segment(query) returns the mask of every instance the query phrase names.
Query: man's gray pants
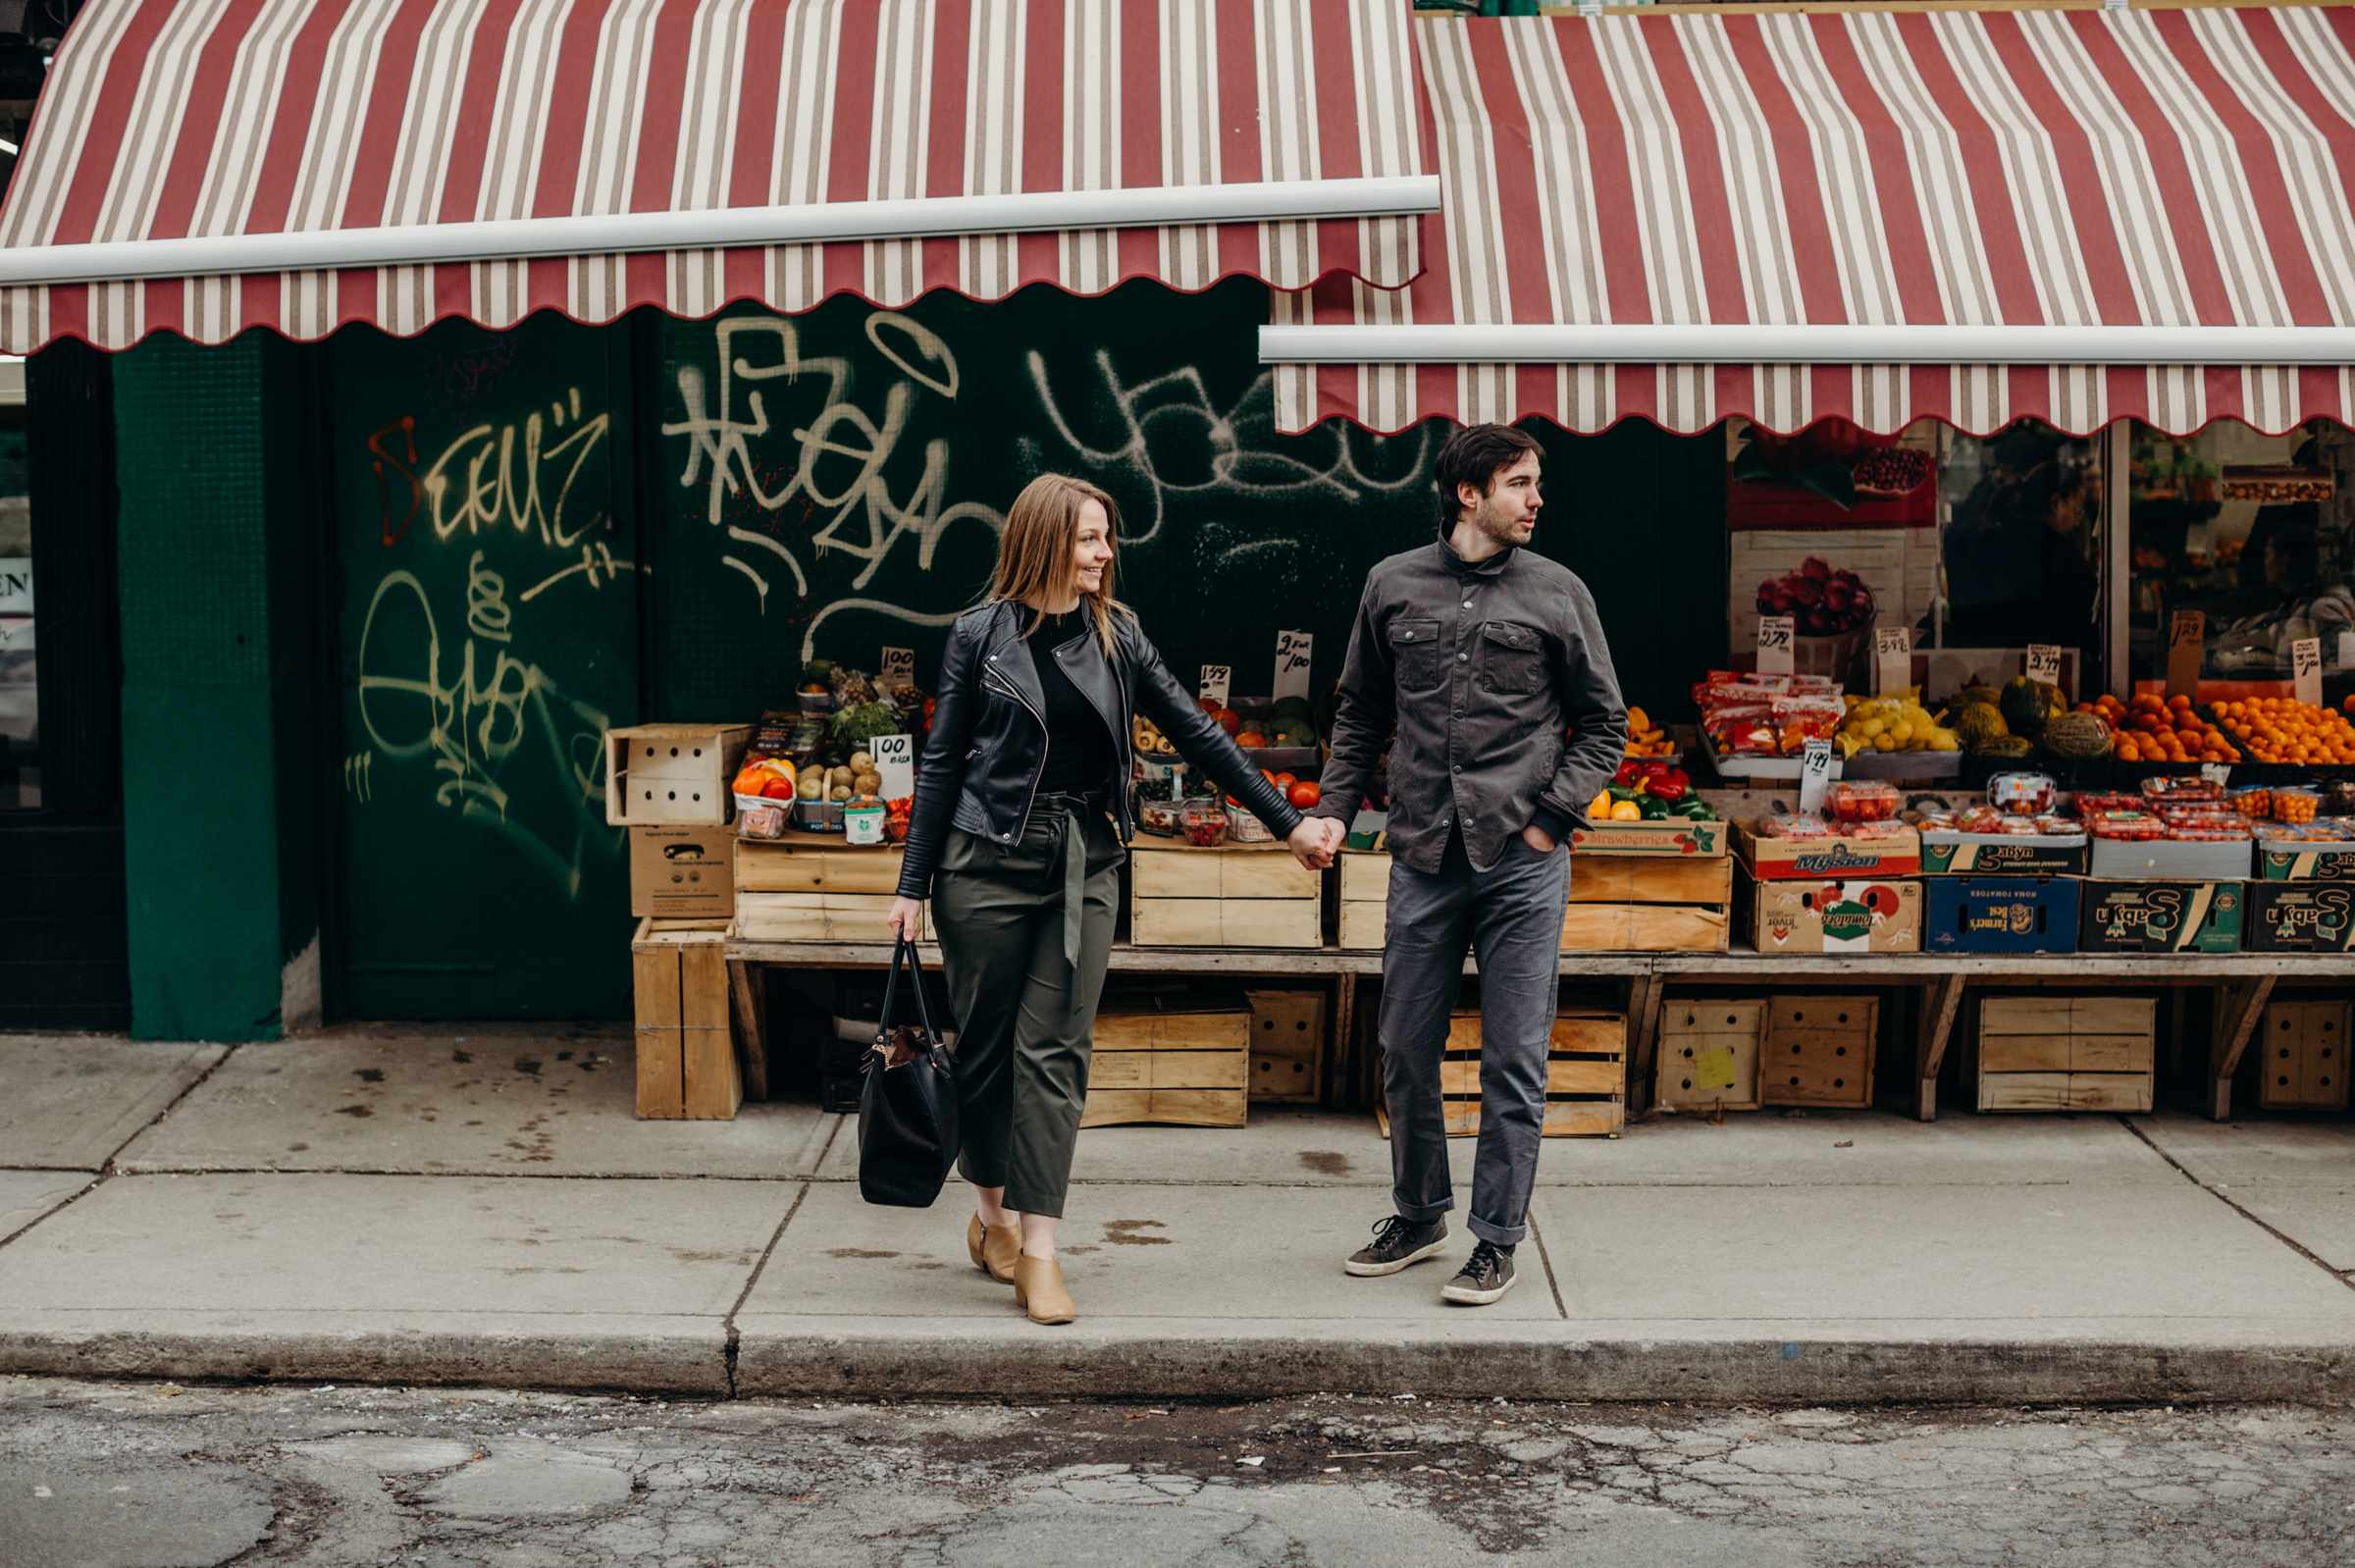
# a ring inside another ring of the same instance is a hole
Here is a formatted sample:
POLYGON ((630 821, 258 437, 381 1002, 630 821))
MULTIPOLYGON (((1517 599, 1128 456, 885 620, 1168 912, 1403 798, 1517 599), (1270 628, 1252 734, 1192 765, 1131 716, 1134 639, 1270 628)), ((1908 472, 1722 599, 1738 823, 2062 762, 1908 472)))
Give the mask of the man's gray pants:
POLYGON ((1452 835, 1438 873, 1421 873, 1393 860, 1389 879, 1379 1031, 1385 1054, 1384 1088, 1390 1128, 1396 1213, 1414 1222, 1435 1219, 1454 1208, 1442 1105, 1441 1065, 1468 947, 1477 958, 1480 980, 1482 1123, 1476 1152, 1470 1228, 1476 1237, 1504 1246, 1524 1237, 1542 1137, 1550 1035, 1557 1008, 1560 945, 1569 888, 1570 855, 1565 845, 1544 855, 1515 835, 1493 868, 1473 869, 1458 835, 1452 835))

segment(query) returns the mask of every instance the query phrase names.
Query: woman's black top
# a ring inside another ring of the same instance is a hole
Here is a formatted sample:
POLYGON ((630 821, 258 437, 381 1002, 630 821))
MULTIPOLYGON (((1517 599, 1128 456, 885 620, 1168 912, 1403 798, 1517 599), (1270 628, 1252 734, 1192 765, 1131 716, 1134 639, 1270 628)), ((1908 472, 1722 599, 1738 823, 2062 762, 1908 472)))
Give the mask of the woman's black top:
MULTIPOLYGON (((1037 786, 1040 793, 1090 792, 1101 787, 1114 761, 1114 737, 1103 714, 1069 679, 1053 651, 1084 633, 1092 638, 1095 630, 1082 608, 1063 614, 1039 616, 1035 609, 1026 612, 1031 619, 1044 619, 1027 640, 1044 694, 1048 745, 1044 767, 1037 786)), ((1102 656, 1092 648, 1076 656, 1102 656)))

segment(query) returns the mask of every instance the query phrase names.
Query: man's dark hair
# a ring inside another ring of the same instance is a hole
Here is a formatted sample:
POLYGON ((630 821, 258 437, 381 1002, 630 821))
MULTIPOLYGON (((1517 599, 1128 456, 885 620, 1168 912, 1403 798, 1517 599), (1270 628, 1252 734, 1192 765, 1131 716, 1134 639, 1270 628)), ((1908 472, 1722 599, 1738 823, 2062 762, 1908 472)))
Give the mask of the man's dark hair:
POLYGON ((2312 592, 2320 588, 2320 543, 2315 529, 2301 525, 2292 525, 2274 534, 2266 547, 2280 555, 2291 577, 2293 588, 2299 592, 2312 592))
POLYGON ((1497 474, 1533 453, 1543 456, 1542 444, 1532 436, 1512 427, 1492 423, 1468 426, 1452 434, 1442 446, 1436 462, 1436 482, 1439 493, 1440 527, 1451 528, 1463 510, 1457 493, 1461 485, 1471 484, 1485 497, 1492 488, 1497 474))

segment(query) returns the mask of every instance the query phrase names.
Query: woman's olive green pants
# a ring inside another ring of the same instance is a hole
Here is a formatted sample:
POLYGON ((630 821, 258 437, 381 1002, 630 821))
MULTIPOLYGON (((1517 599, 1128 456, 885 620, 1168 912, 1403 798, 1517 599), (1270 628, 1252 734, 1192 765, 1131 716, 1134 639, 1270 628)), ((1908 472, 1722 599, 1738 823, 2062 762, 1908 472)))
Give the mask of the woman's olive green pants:
POLYGON ((960 1104, 963 1176, 977 1186, 1005 1188, 1003 1207, 1022 1213, 1061 1217, 1087 1085, 1092 1030, 1113 939, 1123 849, 1101 807, 1078 797, 1038 797, 1019 842, 1001 845, 959 829, 951 832, 935 881, 933 913, 959 1033, 955 1056, 960 1104))

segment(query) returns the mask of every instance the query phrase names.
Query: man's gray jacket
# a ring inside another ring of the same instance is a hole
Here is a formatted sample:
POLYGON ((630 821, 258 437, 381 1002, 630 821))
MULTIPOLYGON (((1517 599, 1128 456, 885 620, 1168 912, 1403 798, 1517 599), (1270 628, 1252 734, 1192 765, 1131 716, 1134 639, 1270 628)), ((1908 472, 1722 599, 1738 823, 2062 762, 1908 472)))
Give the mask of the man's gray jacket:
POLYGON ((1554 561, 1515 548, 1477 563, 1466 563, 1443 540, 1380 561, 1368 576, 1340 680, 1333 743, 1315 814, 1352 820, 1395 721, 1388 766, 1388 850, 1407 865, 1437 873, 1450 833, 1461 830, 1470 862, 1482 870, 1495 864, 1513 838, 1533 822, 1561 840, 1622 764, 1627 717, 1591 594, 1577 576, 1554 561))

